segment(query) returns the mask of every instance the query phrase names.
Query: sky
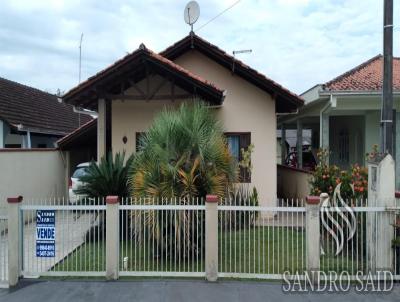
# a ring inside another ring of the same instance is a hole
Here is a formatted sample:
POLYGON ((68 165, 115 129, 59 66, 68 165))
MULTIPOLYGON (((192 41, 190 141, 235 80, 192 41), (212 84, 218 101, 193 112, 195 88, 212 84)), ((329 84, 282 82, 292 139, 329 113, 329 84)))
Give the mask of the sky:
MULTIPOLYGON (((187 1, 173 0, 160 1, 114 0, 1 0, 0 13, 0 76, 18 82, 53 93, 58 90, 65 92, 78 84, 79 70, 79 39, 83 32, 82 57, 82 80, 88 78, 137 48, 142 43, 154 51, 161 51, 189 33, 190 29, 183 19, 183 12, 187 1)), ((243 0, 206 26, 196 31, 202 25, 235 2, 237 0, 198 0, 200 7, 200 17, 194 26, 195 33, 230 53, 234 50, 252 49, 252 53, 238 54, 238 58, 280 84, 298 94, 319 83, 324 83, 357 65, 382 52, 383 0, 243 0)), ((400 0, 394 0, 394 55, 400 56, 400 0)))

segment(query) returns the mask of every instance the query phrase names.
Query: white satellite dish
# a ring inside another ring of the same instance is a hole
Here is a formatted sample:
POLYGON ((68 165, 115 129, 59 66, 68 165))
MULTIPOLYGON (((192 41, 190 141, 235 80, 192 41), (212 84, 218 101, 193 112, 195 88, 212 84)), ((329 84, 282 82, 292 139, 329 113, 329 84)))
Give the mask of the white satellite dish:
POLYGON ((200 15, 200 9, 199 4, 195 1, 190 1, 186 6, 184 12, 184 18, 185 22, 191 26, 193 32, 193 25, 198 19, 200 15))

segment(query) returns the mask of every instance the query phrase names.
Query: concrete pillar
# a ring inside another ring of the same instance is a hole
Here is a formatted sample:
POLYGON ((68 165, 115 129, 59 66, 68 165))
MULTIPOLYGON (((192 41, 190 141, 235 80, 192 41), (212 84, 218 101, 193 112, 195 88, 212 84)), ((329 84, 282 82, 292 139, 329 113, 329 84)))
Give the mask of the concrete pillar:
POLYGON ((297 142, 296 146, 297 150, 297 167, 301 169, 303 166, 303 154, 302 150, 303 138, 302 131, 303 133, 303 127, 302 123, 300 119, 298 119, 297 122, 297 142))
POLYGON ((99 99, 98 102, 98 108, 97 129, 97 162, 99 162, 102 157, 106 155, 106 104, 105 99, 99 99))
POLYGON ((395 163, 396 189, 400 191, 400 112, 396 112, 395 116, 396 120, 395 125, 395 136, 394 141, 395 159, 395 163))
POLYGON ((69 200, 69 184, 71 173, 70 169, 71 171, 70 151, 61 151, 59 152, 64 152, 65 158, 64 166, 65 164, 65 182, 66 186, 65 195, 68 200, 69 200))
POLYGON ((13 197, 7 198, 8 206, 8 272, 9 286, 11 287, 17 285, 19 279, 22 260, 21 256, 22 252, 22 246, 21 229, 20 204, 23 200, 22 195, 18 197, 13 197))
POLYGON ((218 211, 217 207, 218 203, 218 197, 215 195, 206 195, 206 204, 205 237, 205 255, 206 259, 205 263, 206 275, 206 279, 209 281, 216 281, 218 277, 218 211))
MULTIPOLYGON (((390 269, 394 269, 393 257, 392 240, 394 239, 393 224, 395 220, 395 216, 393 212, 387 211, 379 212, 368 212, 366 222, 367 228, 366 233, 367 257, 368 268, 373 272, 381 270, 390 269)), ((389 153, 385 158, 378 163, 368 163, 368 207, 393 207, 395 204, 395 164, 392 157, 389 153)))
POLYGON ((329 197, 327 193, 321 193, 320 197, 314 196, 308 196, 306 199, 306 206, 305 204, 306 212, 306 253, 307 257, 306 261, 307 271, 319 271, 320 267, 320 201, 324 201, 325 199, 329 197))
POLYGON ((281 164, 285 164, 285 159, 287 154, 286 145, 286 128, 284 124, 282 124, 281 129, 281 164))
POLYGON ((106 199, 106 278, 109 280, 117 280, 119 277, 119 200, 118 196, 107 196, 106 199))
MULTIPOLYGON (((322 119, 320 119, 320 148, 322 149, 329 150, 329 115, 327 114, 322 114, 322 119)), ((327 164, 329 164, 329 154, 327 160, 328 161, 327 164)))

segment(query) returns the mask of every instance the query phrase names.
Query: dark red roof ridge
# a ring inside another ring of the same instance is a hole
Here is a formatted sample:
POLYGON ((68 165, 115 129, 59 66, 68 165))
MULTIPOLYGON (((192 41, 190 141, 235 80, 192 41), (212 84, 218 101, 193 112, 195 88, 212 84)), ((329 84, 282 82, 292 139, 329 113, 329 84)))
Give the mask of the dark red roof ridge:
POLYGON ((221 93, 223 93, 224 90, 218 87, 214 84, 193 73, 179 65, 146 47, 142 42, 139 47, 139 48, 130 53, 126 55, 122 58, 116 61, 107 67, 98 72, 83 82, 71 89, 65 94, 64 94, 63 98, 73 93, 82 89, 91 84, 93 80, 106 74, 113 71, 113 70, 126 63, 128 63, 128 60, 136 55, 142 51, 153 58, 166 64, 178 71, 183 73, 189 77, 201 82, 206 85, 211 87, 221 93))
POLYGON ((193 33, 192 35, 188 35, 176 42, 159 53, 164 56, 186 40, 191 39, 197 39, 202 42, 207 44, 218 51, 227 58, 235 62, 235 64, 238 64, 259 76, 263 78, 294 98, 298 104, 303 105, 305 101, 300 96, 295 93, 284 87, 280 84, 268 77, 264 74, 251 67, 235 57, 229 54, 224 50, 208 41, 193 33))
POLYGON ((207 80, 197 75, 172 61, 153 51, 147 48, 145 48, 149 53, 151 56, 170 65, 172 67, 185 73, 189 76, 198 80, 208 85, 212 86, 216 89, 220 91, 222 93, 224 90, 220 88, 216 85, 210 81, 207 80))

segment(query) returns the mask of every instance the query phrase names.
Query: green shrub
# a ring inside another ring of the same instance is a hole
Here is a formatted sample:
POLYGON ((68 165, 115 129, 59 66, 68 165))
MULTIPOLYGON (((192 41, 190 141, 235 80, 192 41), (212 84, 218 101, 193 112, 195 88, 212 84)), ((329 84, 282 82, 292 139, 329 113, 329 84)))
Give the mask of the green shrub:
POLYGON ((125 152, 121 153, 116 153, 114 158, 110 151, 107 156, 102 157, 99 164, 94 161, 93 160, 86 169, 86 173, 78 179, 83 183, 76 191, 78 195, 82 195, 91 198, 105 198, 106 196, 113 195, 121 197, 125 197, 128 196, 128 184, 127 186, 129 168, 133 160, 133 154, 125 161, 125 152))

